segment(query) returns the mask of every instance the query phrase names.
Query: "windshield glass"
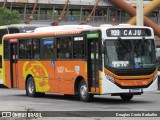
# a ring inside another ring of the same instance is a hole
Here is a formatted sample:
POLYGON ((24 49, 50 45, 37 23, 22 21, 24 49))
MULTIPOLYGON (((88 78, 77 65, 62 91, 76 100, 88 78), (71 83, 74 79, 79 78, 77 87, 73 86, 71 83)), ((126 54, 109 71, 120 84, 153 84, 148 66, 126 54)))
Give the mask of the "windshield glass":
POLYGON ((147 68, 155 66, 156 61, 155 56, 155 49, 154 40, 147 40, 143 39, 135 40, 125 40, 120 39, 116 40, 106 40, 105 43, 105 66, 116 68, 124 68, 128 69, 137 68, 147 68))

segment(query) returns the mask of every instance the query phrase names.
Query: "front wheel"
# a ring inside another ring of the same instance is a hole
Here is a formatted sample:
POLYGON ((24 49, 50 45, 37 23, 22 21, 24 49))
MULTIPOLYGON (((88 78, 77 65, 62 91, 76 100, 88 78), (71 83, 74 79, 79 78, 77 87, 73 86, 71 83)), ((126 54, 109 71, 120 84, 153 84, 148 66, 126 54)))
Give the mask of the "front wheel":
POLYGON ((34 79, 33 77, 29 77, 27 81, 26 88, 26 94, 31 97, 44 97, 45 95, 45 93, 41 92, 36 92, 36 89, 34 79))
POLYGON ((88 88, 84 80, 82 80, 79 85, 79 96, 80 100, 84 102, 88 102, 92 100, 93 99, 93 95, 88 93, 88 88))
POLYGON ((160 77, 158 77, 158 89, 160 92, 160 77))
POLYGON ((131 94, 121 94, 120 96, 123 101, 130 101, 133 97, 133 95, 131 94))
POLYGON ((36 92, 35 85, 33 77, 29 77, 27 81, 26 88, 26 94, 31 97, 35 97, 36 96, 36 92))

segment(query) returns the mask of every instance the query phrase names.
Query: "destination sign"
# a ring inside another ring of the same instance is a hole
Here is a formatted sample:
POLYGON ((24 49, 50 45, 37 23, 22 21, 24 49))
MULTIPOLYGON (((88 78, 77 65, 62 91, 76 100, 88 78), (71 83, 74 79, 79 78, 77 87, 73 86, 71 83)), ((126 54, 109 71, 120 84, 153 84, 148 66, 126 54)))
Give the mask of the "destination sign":
POLYGON ((17 43, 18 41, 18 39, 10 39, 10 43, 17 43))
POLYGON ((138 36, 136 37, 141 36, 151 36, 151 32, 150 29, 138 29, 140 28, 134 29, 136 28, 132 29, 130 29, 126 28, 128 29, 124 28, 125 29, 122 28, 120 29, 108 29, 106 32, 106 33, 108 37, 134 37, 138 36))

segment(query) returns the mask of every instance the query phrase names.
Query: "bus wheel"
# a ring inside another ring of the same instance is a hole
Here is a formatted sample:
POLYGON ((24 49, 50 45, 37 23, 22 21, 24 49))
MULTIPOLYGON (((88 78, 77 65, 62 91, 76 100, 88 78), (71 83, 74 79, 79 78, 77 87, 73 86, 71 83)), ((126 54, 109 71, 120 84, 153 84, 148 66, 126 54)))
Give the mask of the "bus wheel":
POLYGON ((160 77, 158 77, 158 89, 160 92, 160 77))
POLYGON ((131 94, 121 94, 120 96, 123 101, 130 101, 133 97, 133 95, 131 94))
POLYGON ((93 98, 93 95, 88 93, 88 88, 84 80, 82 80, 79 85, 79 94, 80 100, 84 102, 88 102, 92 100, 91 99, 93 98))
POLYGON ((37 96, 36 92, 35 85, 33 77, 29 77, 27 81, 26 92, 28 96, 33 97, 37 96))

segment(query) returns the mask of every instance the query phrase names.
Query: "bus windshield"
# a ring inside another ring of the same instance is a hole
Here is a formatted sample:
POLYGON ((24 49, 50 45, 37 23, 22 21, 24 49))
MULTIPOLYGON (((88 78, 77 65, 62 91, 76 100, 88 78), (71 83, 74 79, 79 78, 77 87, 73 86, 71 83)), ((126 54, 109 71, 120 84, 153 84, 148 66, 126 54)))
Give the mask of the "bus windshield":
POLYGON ((155 49, 154 40, 143 39, 131 40, 126 39, 126 40, 119 39, 117 40, 105 40, 105 62, 104 62, 106 67, 118 68, 127 69, 141 68, 145 68, 154 67, 156 62, 155 55, 155 49))

